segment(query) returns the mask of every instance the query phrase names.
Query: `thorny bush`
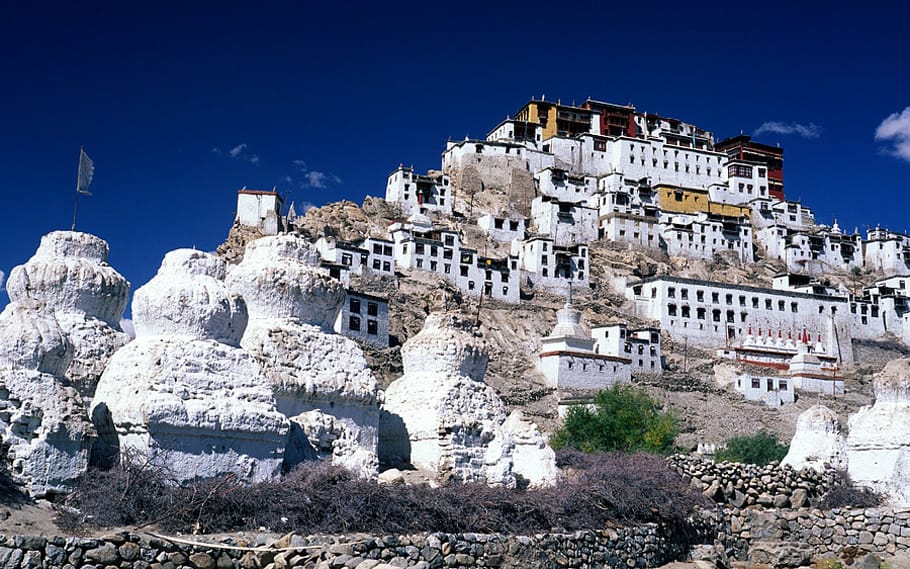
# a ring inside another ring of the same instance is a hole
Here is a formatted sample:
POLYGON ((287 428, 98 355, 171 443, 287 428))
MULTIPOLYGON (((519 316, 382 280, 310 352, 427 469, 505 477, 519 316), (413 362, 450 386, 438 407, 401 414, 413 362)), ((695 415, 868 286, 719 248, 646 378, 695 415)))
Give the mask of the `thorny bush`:
POLYGON ((847 471, 837 469, 835 483, 821 498, 819 505, 822 509, 841 508, 871 508, 879 506, 883 503, 883 496, 871 489, 856 486, 847 471))
POLYGON ((558 461, 567 467, 557 487, 542 489, 511 489, 480 484, 451 484, 436 489, 426 485, 379 485, 325 462, 306 463, 276 481, 248 485, 228 476, 178 486, 164 469, 129 463, 106 472, 92 471, 84 477, 57 519, 66 530, 88 525, 105 527, 155 524, 166 531, 201 532, 239 531, 266 527, 275 532, 337 533, 352 532, 401 533, 422 531, 519 533, 557 530, 570 531, 630 523, 663 522, 682 529, 695 506, 711 506, 701 494, 693 492, 680 476, 670 470, 661 457, 644 454, 585 454, 561 450, 558 461))

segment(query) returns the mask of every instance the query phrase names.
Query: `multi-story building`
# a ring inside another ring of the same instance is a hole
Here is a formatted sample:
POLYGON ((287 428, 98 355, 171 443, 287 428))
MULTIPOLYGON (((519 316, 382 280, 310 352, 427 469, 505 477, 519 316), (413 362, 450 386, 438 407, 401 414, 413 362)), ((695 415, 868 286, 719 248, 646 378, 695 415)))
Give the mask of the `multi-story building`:
POLYGON ((538 197, 533 200, 531 212, 538 234, 547 236, 553 240, 556 246, 566 247, 581 244, 586 244, 598 238, 597 222, 598 214, 597 210, 582 203, 565 202, 545 197, 538 197))
POLYGON ((783 155, 783 149, 754 142, 748 135, 741 135, 722 140, 715 145, 715 149, 727 155, 730 159, 732 164, 745 167, 751 164, 758 168, 766 169, 763 179, 767 179, 768 187, 767 195, 778 200, 784 200, 783 155))
POLYGON ((389 347, 389 318, 388 299, 360 292, 348 290, 346 299, 338 313, 334 325, 334 330, 338 333, 369 344, 379 348, 389 347))
POLYGON ((889 275, 903 275, 910 274, 910 236, 876 227, 867 232, 867 237, 863 244, 865 268, 889 275))
POLYGON ((454 201, 449 177, 443 173, 433 172, 424 175, 416 174, 413 168, 401 166, 389 175, 386 188, 386 201, 396 203, 400 206, 403 214, 407 216, 416 213, 422 213, 437 212, 443 214, 451 214, 454 201))
POLYGON ((282 199, 276 191, 251 190, 244 187, 238 191, 237 209, 235 222, 241 225, 260 228, 267 235, 276 235, 283 227, 280 211, 282 204, 282 199))
POLYGON ((555 293, 564 294, 571 286, 587 287, 589 283, 589 274, 588 249, 587 245, 557 246, 553 239, 545 237, 533 237, 521 242, 513 242, 513 256, 517 254, 522 281, 532 287, 555 293))

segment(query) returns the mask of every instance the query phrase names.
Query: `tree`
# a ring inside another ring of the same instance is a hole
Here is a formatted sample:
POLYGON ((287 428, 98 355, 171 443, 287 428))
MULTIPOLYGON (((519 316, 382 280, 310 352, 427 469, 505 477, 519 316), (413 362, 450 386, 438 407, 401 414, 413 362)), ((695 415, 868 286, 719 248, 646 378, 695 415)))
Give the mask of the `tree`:
POLYGON ((752 464, 763 466, 775 461, 780 461, 785 457, 788 451, 788 445, 781 444, 776 436, 764 430, 754 435, 739 436, 728 439, 725 448, 717 450, 714 457, 716 463, 724 461, 752 464))
POLYGON ((585 452, 610 451, 632 452, 639 451, 666 454, 674 450, 674 443, 678 430, 678 419, 671 413, 662 411, 659 405, 643 390, 626 385, 617 385, 598 392, 595 396, 592 408, 580 404, 570 408, 564 423, 554 434, 551 441, 554 448, 575 448, 585 452))

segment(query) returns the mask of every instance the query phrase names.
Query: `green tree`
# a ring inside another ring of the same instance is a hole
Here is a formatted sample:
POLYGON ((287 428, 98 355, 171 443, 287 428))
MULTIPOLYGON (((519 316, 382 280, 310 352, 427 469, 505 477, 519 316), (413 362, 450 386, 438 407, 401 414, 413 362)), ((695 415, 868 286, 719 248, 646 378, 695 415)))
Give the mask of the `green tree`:
POLYGON ((726 461, 753 464, 763 466, 775 461, 780 461, 787 455, 788 446, 781 443, 775 435, 762 431, 754 435, 738 436, 728 440, 725 447, 717 451, 714 456, 715 462, 726 461))
POLYGON ((585 452, 610 451, 632 452, 641 451, 665 454, 673 451, 675 438, 678 433, 678 419, 671 413, 661 411, 659 404, 644 391, 627 385, 618 384, 608 389, 600 391, 595 395, 593 409, 583 405, 574 406, 569 410, 564 423, 554 434, 551 441, 554 448, 575 448, 585 452))

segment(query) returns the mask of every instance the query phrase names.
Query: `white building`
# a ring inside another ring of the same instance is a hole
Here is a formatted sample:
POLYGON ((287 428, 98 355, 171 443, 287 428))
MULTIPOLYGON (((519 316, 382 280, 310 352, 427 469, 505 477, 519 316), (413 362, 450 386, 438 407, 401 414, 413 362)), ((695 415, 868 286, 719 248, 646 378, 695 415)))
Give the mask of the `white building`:
POLYGON ((437 212, 443 214, 452 214, 453 199, 449 176, 436 172, 431 172, 425 175, 416 174, 412 168, 401 166, 389 175, 386 190, 386 201, 400 205, 403 215, 419 213, 437 212))
POLYGON ((544 375, 550 387, 572 391, 594 391, 608 388, 617 383, 629 383, 631 379, 631 359, 622 355, 611 355, 595 352, 595 341, 581 323, 581 312, 572 307, 571 300, 557 312, 557 324, 550 335, 541 339, 542 347, 538 357, 537 369, 544 375))
POLYGON ((518 257, 512 256, 500 260, 479 255, 476 250, 463 247, 460 234, 455 230, 435 228, 429 219, 421 215, 414 215, 405 223, 394 223, 389 229, 391 238, 395 245, 395 265, 399 268, 426 271, 437 274, 456 285, 470 296, 484 296, 516 304, 520 299, 520 274, 518 257))
POLYGON ((489 213, 481 216, 477 219, 478 226, 482 229, 493 239, 500 242, 509 243, 517 239, 521 240, 525 238, 526 227, 527 223, 525 218, 520 217, 497 216, 489 213))
POLYGON ((867 238, 863 243, 865 267, 870 270, 878 271, 887 275, 905 275, 910 274, 910 236, 877 228, 867 232, 867 238))
POLYGON ((536 197, 532 203, 532 216, 538 233, 552 239, 557 246, 569 246, 588 243, 597 239, 598 235, 597 226, 597 210, 581 203, 564 202, 544 197, 536 197))
POLYGON ((387 299, 364 293, 348 290, 346 299, 338 313, 334 325, 334 330, 338 333, 382 349, 389 346, 389 312, 387 299))
POLYGON ((369 237, 362 242, 361 247, 368 252, 368 257, 367 266, 375 273, 385 275, 393 275, 395 270, 395 255, 394 251, 395 245, 391 240, 369 237))
POLYGON ((245 188, 238 190, 237 211, 235 222, 244 226, 260 228, 266 235, 276 235, 282 228, 280 213, 282 200, 276 191, 249 190, 245 188))
POLYGON ((743 263, 754 263, 754 253, 752 239, 752 229, 748 217, 733 217, 700 212, 695 214, 677 213, 669 214, 665 213, 661 214, 660 232, 662 244, 669 255, 710 260, 719 254, 731 255, 743 263))
POLYGON ((595 341, 594 349, 596 353, 618 357, 629 358, 632 372, 647 374, 661 374, 663 370, 663 362, 660 345, 660 331, 655 328, 648 328, 633 330, 629 330, 625 324, 612 324, 614 325, 592 328, 591 334, 595 341))
POLYGON ((775 223, 764 227, 756 232, 756 241, 764 250, 768 257, 781 260, 786 263, 788 270, 810 274, 820 274, 832 270, 848 271, 855 267, 864 266, 862 243, 859 234, 845 235, 836 224, 832 227, 816 226, 811 230, 797 230, 787 226, 775 223))
POLYGON ((641 181, 628 179, 621 175, 609 175, 600 179, 598 183, 599 192, 589 199, 589 205, 598 209, 598 238, 627 243, 646 248, 663 248, 659 223, 660 209, 656 198, 656 194, 646 180, 641 181))
POLYGON ((542 195, 561 202, 576 203, 584 201, 595 193, 598 189, 597 179, 593 176, 574 174, 566 170, 552 167, 547 167, 535 173, 534 177, 539 191, 542 195))
POLYGON ((737 374, 735 387, 747 400, 760 401, 769 406, 775 407, 795 402, 795 395, 793 381, 787 376, 757 376, 749 374, 737 374))
POLYGON ((556 246, 554 240, 546 237, 534 237, 522 242, 513 242, 513 255, 518 254, 518 264, 522 272, 521 279, 530 286, 554 293, 565 294, 570 285, 575 286, 587 287, 589 283, 589 275, 588 248, 586 244, 567 247, 556 246))
POLYGON ((335 265, 340 265, 353 274, 362 275, 364 267, 368 267, 369 255, 367 250, 358 246, 353 243, 341 240, 334 237, 322 237, 317 240, 315 246, 324 262, 335 265))

